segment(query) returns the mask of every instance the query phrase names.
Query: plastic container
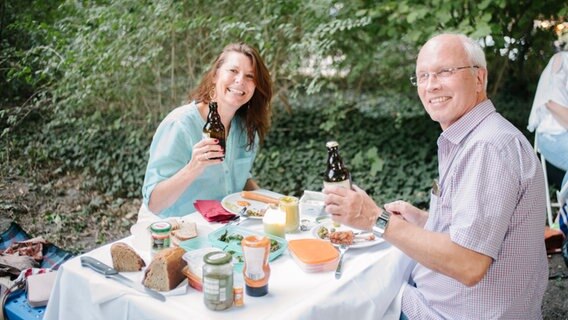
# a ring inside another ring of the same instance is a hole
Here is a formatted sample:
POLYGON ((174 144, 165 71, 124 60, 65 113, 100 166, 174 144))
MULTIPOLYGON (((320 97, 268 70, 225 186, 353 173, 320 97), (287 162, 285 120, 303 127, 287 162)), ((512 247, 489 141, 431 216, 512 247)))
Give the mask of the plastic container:
POLYGON ((316 239, 297 239, 289 241, 289 248, 290 254, 295 262, 299 265, 302 270, 309 273, 314 272, 325 272, 335 270, 339 260, 339 253, 333 245, 327 241, 316 239))
POLYGON ((302 217, 306 218, 310 217, 314 219, 319 216, 326 215, 324 208, 324 201, 325 197, 324 193, 306 190, 303 195, 300 199, 299 203, 300 213, 302 217))
POLYGON ((43 319, 45 312, 46 307, 31 307, 27 301, 26 292, 22 290, 20 293, 16 294, 10 296, 5 305, 5 309, 4 310, 8 319, 13 320, 34 320, 43 319))
POLYGON ((187 265, 182 271, 188 280, 188 284, 192 287, 199 291, 202 291, 202 273, 204 262, 203 258, 207 254, 211 252, 221 251, 218 248, 208 247, 186 252, 183 256, 183 259, 186 261, 187 265))
POLYGON ((242 268, 242 253, 241 241, 235 236, 239 235, 243 237, 243 238, 249 235, 266 236, 271 240, 271 248, 276 244, 278 245, 278 249, 272 249, 269 255, 269 262, 280 256, 288 247, 287 242, 285 239, 268 234, 251 230, 237 226, 225 226, 210 233, 208 237, 211 245, 221 249, 226 252, 230 251, 241 266, 240 266, 234 261, 236 271, 240 267, 242 268), (226 241, 219 240, 224 234, 226 241))

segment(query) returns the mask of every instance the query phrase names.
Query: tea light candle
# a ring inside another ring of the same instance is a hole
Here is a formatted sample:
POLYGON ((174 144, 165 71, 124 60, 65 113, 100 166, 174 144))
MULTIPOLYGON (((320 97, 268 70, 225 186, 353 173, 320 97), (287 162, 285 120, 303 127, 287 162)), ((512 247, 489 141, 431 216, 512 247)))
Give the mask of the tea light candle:
POLYGON ((264 232, 269 234, 283 238, 285 237, 286 213, 278 208, 271 205, 266 211, 263 218, 264 232))

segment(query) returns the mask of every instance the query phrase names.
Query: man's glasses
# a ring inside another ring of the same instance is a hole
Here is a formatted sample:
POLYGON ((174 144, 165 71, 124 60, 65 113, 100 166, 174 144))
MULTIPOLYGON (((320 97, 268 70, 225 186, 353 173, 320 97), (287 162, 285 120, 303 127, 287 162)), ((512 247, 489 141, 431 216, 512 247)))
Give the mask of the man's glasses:
POLYGON ((417 86, 424 85, 432 75, 433 76, 438 79, 443 79, 448 78, 455 74, 458 71, 463 69, 478 68, 480 66, 473 66, 467 66, 447 68, 442 69, 437 72, 422 72, 417 74, 410 77, 410 81, 413 86, 417 86))

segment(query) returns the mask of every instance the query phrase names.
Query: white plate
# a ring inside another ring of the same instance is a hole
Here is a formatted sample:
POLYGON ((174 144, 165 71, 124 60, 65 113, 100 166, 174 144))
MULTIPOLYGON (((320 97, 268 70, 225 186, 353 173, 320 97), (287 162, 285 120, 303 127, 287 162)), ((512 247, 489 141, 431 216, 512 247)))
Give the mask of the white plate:
MULTIPOLYGON (((375 236, 375 240, 364 240, 364 237, 369 235, 371 233, 366 233, 355 237, 354 242, 349 248, 362 248, 372 246, 384 242, 384 239, 375 236)), ((327 221, 317 225, 313 227, 310 231, 313 237, 320 239, 318 235, 318 231, 321 227, 325 227, 329 229, 331 228, 335 228, 335 231, 348 231, 350 230, 354 232, 362 232, 361 230, 342 225, 338 227, 334 226, 332 221, 327 221)), ((336 243, 334 246, 338 246, 336 243)), ((327 238, 323 240, 328 240, 327 238)))
MULTIPOLYGON (((252 210, 259 211, 264 209, 269 205, 263 202, 247 199, 241 197, 241 192, 237 192, 229 195, 222 199, 221 204, 224 209, 228 211, 238 215, 240 210, 244 206, 239 206, 236 201, 245 201, 251 204, 247 207, 252 210)), ((266 195, 275 198, 279 198, 284 196, 284 195, 274 192, 266 190, 255 190, 254 192, 266 195)), ((262 219, 262 216, 251 216, 250 219, 262 219)))

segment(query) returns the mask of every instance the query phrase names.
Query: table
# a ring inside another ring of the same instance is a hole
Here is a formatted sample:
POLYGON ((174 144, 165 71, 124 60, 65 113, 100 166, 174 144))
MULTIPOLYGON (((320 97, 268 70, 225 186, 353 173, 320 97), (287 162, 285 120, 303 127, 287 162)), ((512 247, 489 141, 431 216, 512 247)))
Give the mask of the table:
MULTIPOLYGON (((374 246, 349 250, 344 257, 343 275, 341 279, 335 280, 333 271, 320 273, 306 273, 295 263, 287 250, 278 258, 270 263, 271 271, 269 282, 269 294, 263 297, 252 297, 245 295, 245 307, 233 307, 224 311, 211 311, 204 306, 202 293, 189 287, 184 295, 167 296, 166 302, 161 302, 96 273, 88 268, 81 267, 79 257, 73 258, 61 266, 46 310, 45 319, 200 319, 399 319, 401 288, 408 278, 412 265, 408 257, 384 241, 374 246)), ((110 243, 85 254, 96 258, 111 266, 110 243)), ((198 212, 185 217, 186 220, 194 221, 200 226, 208 226, 213 230, 222 226, 222 224, 208 223, 198 212)), ((287 234, 287 240, 311 237, 310 231, 287 234)), ((261 223, 248 219, 241 226, 259 230, 261 223)), ((141 281, 143 272, 123 274, 135 281, 141 281)), ((134 239, 130 236, 120 241, 132 243, 134 239)))

